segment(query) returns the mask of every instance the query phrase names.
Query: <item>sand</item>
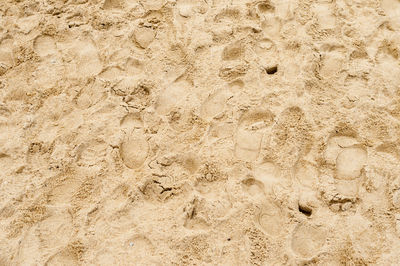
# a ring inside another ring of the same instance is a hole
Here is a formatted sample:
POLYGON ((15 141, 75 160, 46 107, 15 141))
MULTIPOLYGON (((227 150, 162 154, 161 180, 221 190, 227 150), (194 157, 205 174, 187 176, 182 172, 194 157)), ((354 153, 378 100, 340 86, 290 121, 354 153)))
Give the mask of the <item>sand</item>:
POLYGON ((1 0, 0 8, 0 265, 398 265, 400 251, 400 0, 290 0, 286 1, 210 0, 1 0))

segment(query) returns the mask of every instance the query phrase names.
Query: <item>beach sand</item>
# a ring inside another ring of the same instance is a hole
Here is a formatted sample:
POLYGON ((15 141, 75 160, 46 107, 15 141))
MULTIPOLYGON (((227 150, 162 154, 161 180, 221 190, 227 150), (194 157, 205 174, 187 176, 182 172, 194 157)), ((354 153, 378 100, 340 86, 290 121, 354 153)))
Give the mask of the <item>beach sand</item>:
POLYGON ((1 0, 0 6, 0 265, 398 265, 400 253, 400 0, 287 0, 282 1, 216 0, 1 0))

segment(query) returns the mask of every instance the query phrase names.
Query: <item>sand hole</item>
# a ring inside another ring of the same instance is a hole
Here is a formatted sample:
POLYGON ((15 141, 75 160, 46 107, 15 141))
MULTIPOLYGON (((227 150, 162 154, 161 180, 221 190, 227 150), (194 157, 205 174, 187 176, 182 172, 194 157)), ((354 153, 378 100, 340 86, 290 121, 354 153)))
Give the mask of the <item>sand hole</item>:
POLYGON ((299 204, 298 207, 299 212, 300 212, 307 216, 311 216, 312 214, 312 209, 310 207, 302 205, 303 204, 299 204))
POLYGON ((278 66, 271 66, 273 67, 266 68, 266 71, 268 75, 272 75, 276 73, 277 73, 278 69, 278 66))

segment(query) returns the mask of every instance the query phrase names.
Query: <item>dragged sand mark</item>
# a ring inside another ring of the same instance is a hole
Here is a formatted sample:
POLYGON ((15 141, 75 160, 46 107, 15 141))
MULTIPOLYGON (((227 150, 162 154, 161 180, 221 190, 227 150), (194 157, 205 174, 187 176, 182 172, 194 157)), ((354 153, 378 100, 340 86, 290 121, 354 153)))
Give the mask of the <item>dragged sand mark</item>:
POLYGON ((272 125, 274 115, 269 110, 263 109, 255 109, 247 112, 241 117, 239 121, 235 139, 235 156, 239 159, 246 161, 251 161, 256 160, 259 154, 260 150, 261 143, 264 133, 264 129, 272 125))
POLYGON ((185 18, 187 18, 191 17, 197 13, 203 14, 208 10, 208 6, 207 2, 203 1, 191 0, 178 0, 177 3, 177 8, 179 15, 185 18))
POLYGON ((326 241, 326 232, 321 228, 314 225, 306 224, 297 225, 292 234, 291 247, 294 252, 298 255, 305 258, 316 256, 324 245, 326 241))

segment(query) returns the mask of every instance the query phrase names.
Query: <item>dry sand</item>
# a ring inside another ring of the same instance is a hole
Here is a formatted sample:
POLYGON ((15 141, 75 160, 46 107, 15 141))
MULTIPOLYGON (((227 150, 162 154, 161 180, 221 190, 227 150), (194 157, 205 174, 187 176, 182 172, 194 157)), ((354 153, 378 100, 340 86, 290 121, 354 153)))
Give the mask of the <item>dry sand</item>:
POLYGON ((0 265, 399 265, 400 250, 400 0, 295 0, 289 1, 205 0, 0 0, 0 265))

